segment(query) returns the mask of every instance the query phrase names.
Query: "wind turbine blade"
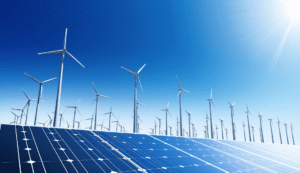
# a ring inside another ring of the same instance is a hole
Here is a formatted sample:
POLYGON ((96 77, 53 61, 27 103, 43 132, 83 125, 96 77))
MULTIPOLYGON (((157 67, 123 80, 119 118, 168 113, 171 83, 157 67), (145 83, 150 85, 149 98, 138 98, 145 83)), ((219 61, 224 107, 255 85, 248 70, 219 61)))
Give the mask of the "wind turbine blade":
POLYGON ((99 96, 107 98, 111 98, 103 95, 99 95, 99 96))
POLYGON ((103 115, 110 114, 108 113, 104 113, 103 115))
POLYGON ((181 92, 181 90, 180 90, 176 99, 177 100, 181 92))
POLYGON ((178 79, 177 75, 176 74, 177 81, 180 88, 181 88, 181 86, 178 79))
POLYGON ((231 107, 232 105, 228 102, 231 107))
POLYGON ((137 74, 121 66, 121 68, 122 68, 132 74, 134 75, 137 74))
POLYGON ((212 98, 212 90, 211 88, 211 93, 210 98, 212 98))
POLYGON ((65 106, 68 108, 76 108, 73 106, 65 106))
POLYGON ((67 109, 61 114, 63 115, 67 110, 67 109))
POLYGON ((97 95, 98 95, 98 93, 95 86, 93 82, 92 82, 94 89, 97 95))
POLYGON ((40 99, 42 99, 42 94, 43 86, 41 84, 41 95, 40 99))
POLYGON ((56 77, 51 79, 50 79, 43 82, 41 83, 45 83, 50 81, 56 79, 56 77))
POLYGON ((64 42, 64 49, 66 49, 66 45, 67 37, 67 28, 66 28, 64 42))
POLYGON ((167 109, 168 109, 169 103, 168 101, 167 109))
POLYGON ((22 88, 23 93, 24 93, 28 100, 31 100, 29 98, 23 89, 22 88))
POLYGON ((98 97, 98 95, 97 95, 94 100, 91 104, 91 106, 98 97))
POLYGON ((81 116, 82 116, 82 115, 78 109, 76 106, 76 108, 77 110, 81 116))
POLYGON ((29 75, 25 73, 23 73, 38 83, 42 83, 40 82, 34 78, 29 75))
POLYGON ((235 102, 231 105, 234 106, 235 102))
POLYGON ((144 64, 137 73, 138 75, 140 73, 143 68, 144 68, 146 64, 144 64))
POLYGON ((18 115, 17 115, 13 112, 11 110, 11 113, 18 117, 18 115))
POLYGON ((81 99, 81 97, 76 105, 76 107, 79 103, 81 99))
POLYGON ((216 110, 214 103, 213 102, 213 101, 214 100, 211 100, 212 104, 216 110))
POLYGON ((142 91, 143 92, 142 86, 140 80, 138 76, 138 80, 142 91))
POLYGON ((189 113, 191 114, 193 111, 193 110, 189 113))
POLYGON ((167 110, 170 116, 172 117, 169 111, 170 110, 167 110))
POLYGON ((182 89, 184 91, 190 93, 189 91, 182 89))
POLYGON ((118 121, 118 118, 111 112, 111 113, 118 121))
POLYGON ((52 120, 49 114, 47 114, 50 120, 51 119, 52 120))
POLYGON ((185 110, 188 115, 190 113, 185 110))
POLYGON ((67 51, 65 52, 71 57, 84 68, 85 68, 76 58, 67 51))
POLYGON ((143 123, 139 116, 138 115, 138 119, 143 123))
POLYGON ((28 101, 24 107, 23 106, 22 112, 28 105, 28 101))
POLYGON ((60 53, 64 50, 56 50, 54 51, 50 51, 46 52, 38 53, 38 55, 47 54, 60 53))

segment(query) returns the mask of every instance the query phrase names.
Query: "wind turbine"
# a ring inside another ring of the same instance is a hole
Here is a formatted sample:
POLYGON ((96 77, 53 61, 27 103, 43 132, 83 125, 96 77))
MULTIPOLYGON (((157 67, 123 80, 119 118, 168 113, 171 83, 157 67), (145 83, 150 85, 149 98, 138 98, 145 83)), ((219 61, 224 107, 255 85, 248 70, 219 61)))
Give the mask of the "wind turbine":
POLYGON ((244 139, 246 142, 246 138, 245 125, 243 121, 243 125, 244 135, 244 139))
POLYGON ((49 120, 49 118, 47 121, 43 123, 39 122, 37 123, 39 124, 43 124, 44 127, 45 125, 49 120))
POLYGON ((78 129, 80 129, 81 125, 80 127, 80 123, 84 120, 83 119, 80 121, 76 121, 74 122, 78 123, 78 129))
POLYGON ((264 143, 264 139, 262 125, 262 113, 260 114, 258 114, 260 119, 260 124, 261 138, 261 142, 264 143))
POLYGON ((222 135, 222 140, 224 140, 223 131, 223 119, 220 119, 219 117, 219 119, 221 123, 222 135))
POLYGON ((224 128, 226 132, 226 140, 228 140, 228 133, 227 128, 224 128))
POLYGON ((168 129, 167 118, 168 112, 171 117, 172 117, 168 109, 169 104, 168 102, 167 109, 161 109, 161 111, 166 111, 166 132, 165 134, 167 137, 168 133, 168 129))
POLYGON ((251 136, 250 127, 249 118, 248 114, 251 114, 252 115, 250 111, 248 109, 248 104, 247 107, 247 111, 244 113, 247 113, 248 129, 249 133, 249 140, 251 143, 251 136))
POLYGON ((152 136, 154 132, 154 129, 152 128, 150 128, 151 132, 152 136))
POLYGON ((280 122, 278 117, 277 116, 278 122, 277 121, 278 125, 280 139, 281 144, 282 144, 282 140, 280 128, 280 122))
POLYGON ((209 118, 207 114, 207 111, 206 114, 206 135, 207 133, 206 138, 209 138, 209 129, 208 131, 209 127, 208 122, 209 118))
POLYGON ((137 79, 138 79, 141 89, 143 92, 142 88, 141 83, 139 79, 139 76, 138 76, 141 71, 145 66, 147 64, 144 64, 139 70, 137 73, 135 73, 121 66, 121 68, 122 68, 128 72, 132 74, 133 74, 133 76, 135 79, 134 97, 134 116, 133 129, 133 133, 137 133, 137 108, 136 110, 137 103, 136 105, 137 98, 137 94, 136 85, 137 79))
POLYGON ((230 106, 228 107, 231 109, 231 113, 232 125, 233 139, 234 140, 236 140, 235 133, 234 123, 233 119, 234 111, 233 109, 235 102, 232 104, 231 104, 228 102, 230 106))
MULTIPOLYGON (((62 114, 58 114, 60 115, 60 120, 59 127, 61 127, 61 121, 63 120, 65 123, 63 116, 63 114, 66 112, 67 108, 62 114)), ((53 113, 54 113, 54 112, 53 111, 53 113)))
POLYGON ((96 131, 97 121, 97 112, 98 98, 100 96, 100 97, 109 98, 109 97, 101 95, 98 94, 98 93, 95 86, 93 82, 92 82, 94 89, 96 93, 96 96, 94 100, 91 104, 92 105, 96 99, 95 117, 94 131, 95 129, 96 131))
POLYGON ((170 136, 172 136, 172 128, 173 127, 169 126, 170 130, 170 136))
MULTIPOLYGON (((75 125, 75 123, 76 109, 78 111, 81 116, 82 116, 80 112, 77 107, 77 105, 78 105, 81 99, 82 98, 80 98, 77 104, 76 105, 76 106, 65 106, 68 108, 74 108, 74 112, 73 125, 73 129, 75 125)), ((77 120, 77 122, 78 122, 78 121, 77 120)))
POLYGON ((193 109, 191 112, 189 112, 185 110, 188 115, 189 125, 189 137, 191 137, 190 129, 190 125, 191 123, 190 124, 191 116, 190 118, 192 111, 193 113, 193 109))
POLYGON ((252 126, 251 125, 253 137, 253 142, 255 142, 254 133, 254 127, 252 126))
POLYGON ((182 118, 181 103, 181 91, 184 91, 190 93, 189 91, 183 89, 180 84, 178 78, 176 74, 177 81, 180 88, 176 91, 180 91, 179 92, 177 99, 178 99, 179 96, 179 101, 180 115, 180 136, 183 136, 185 134, 182 134, 182 129, 183 131, 182 124, 182 118))
POLYGON ((185 133, 185 129, 183 127, 183 136, 186 136, 184 135, 185 133))
POLYGON ((116 133, 118 131, 117 128, 118 130, 119 121, 119 117, 115 119, 118 119, 115 121, 111 121, 114 122, 116 123, 116 133))
POLYGON ((273 133, 272 128, 273 122, 272 124, 272 119, 271 118, 267 119, 270 121, 270 129, 271 131, 272 143, 274 143, 273 133))
POLYGON ((289 146, 289 142, 287 128, 287 123, 284 123, 286 131, 287 143, 289 146))
POLYGON ((24 113, 24 111, 27 106, 27 104, 22 108, 24 109, 18 109, 12 108, 11 110, 21 111, 20 119, 20 123, 21 125, 23 115, 24 113))
POLYGON ((13 113, 15 117, 14 116, 14 121, 16 125, 18 122, 18 120, 20 116, 16 115, 15 113, 11 111, 12 115, 13 113), (17 121, 16 119, 17 117, 17 121))
POLYGON ((293 145, 295 145, 293 132, 293 127, 291 122, 291 127, 290 125, 291 129, 292 137, 293 141, 293 145))
POLYGON ((161 123, 161 118, 159 118, 156 116, 155 116, 158 120, 158 125, 159 131, 159 135, 161 135, 161 129, 160 131, 161 123))
MULTIPOLYGON (((211 89, 211 94, 209 99, 204 99, 207 100, 209 101, 210 117, 210 121, 211 131, 211 139, 215 138, 214 137, 213 135, 214 135, 213 131, 213 127, 212 123, 213 125, 212 120, 211 106, 211 102, 215 108, 212 98, 212 91, 211 89)), ((209 136, 208 137, 209 139, 209 136)))
POLYGON ((28 100, 26 106, 27 104, 27 112, 26 116, 25 125, 27 125, 27 121, 29 109, 30 103, 32 101, 38 101, 35 99, 30 99, 27 95, 23 89, 22 90, 28 100))
POLYGON ((50 121, 49 122, 47 126, 51 125, 50 126, 51 128, 52 120, 52 119, 49 114, 47 114, 49 118, 50 121))
POLYGON ((66 120, 68 127, 69 129, 70 124, 69 126, 68 120, 67 122, 66 120))
POLYGON ((102 124, 97 125, 97 126, 101 126, 101 132, 102 130, 102 126, 103 128, 104 119, 102 123, 102 124))
POLYGON ((56 127, 57 117, 59 113, 60 100, 61 92, 62 78, 63 74, 64 58, 65 53, 66 53, 72 58, 79 64, 84 68, 85 68, 77 59, 66 50, 67 33, 67 29, 66 27, 64 42, 64 48, 60 50, 46 52, 40 53, 37 54, 40 55, 45 54, 62 53, 62 59, 61 63, 60 74, 58 86, 58 89, 56 103, 54 116, 54 120, 53 127, 56 127))
POLYGON ((112 105, 110 111, 110 112, 102 114, 104 115, 109 114, 109 126, 108 131, 110 131, 110 130, 111 124, 110 126, 111 122, 111 115, 113 115, 117 120, 117 118, 112 112, 112 105))
POLYGON ((141 119, 139 118, 138 105, 142 105, 145 106, 145 104, 139 103, 137 100, 136 102, 137 106, 136 104, 137 116, 137 131, 139 134, 139 124, 138 119, 141 119))
POLYGON ((216 136, 218 140, 218 128, 216 124, 216 136))
POLYGON ((42 99, 42 88, 43 90, 42 85, 43 84, 52 80, 56 79, 56 77, 42 82, 39 81, 29 75, 25 73, 24 74, 26 75, 36 82, 40 84, 38 97, 37 104, 36 112, 35 117, 34 125, 36 125, 38 113, 40 99, 42 99))
MULTIPOLYGON (((206 133, 205 138, 208 138, 208 133, 206 133)), ((205 131, 207 132, 207 126, 203 126, 205 127, 205 131)))
POLYGON ((195 129, 194 128, 194 124, 192 123, 191 122, 192 126, 193 137, 195 137, 194 133, 195 129))
POLYGON ((87 120, 91 120, 90 130, 91 129, 92 131, 92 124, 94 119, 94 115, 93 113, 92 118, 85 119, 87 120))
POLYGON ((155 136, 156 134, 156 130, 157 124, 156 126, 156 121, 154 121, 155 123, 155 127, 154 125, 155 131, 155 136))

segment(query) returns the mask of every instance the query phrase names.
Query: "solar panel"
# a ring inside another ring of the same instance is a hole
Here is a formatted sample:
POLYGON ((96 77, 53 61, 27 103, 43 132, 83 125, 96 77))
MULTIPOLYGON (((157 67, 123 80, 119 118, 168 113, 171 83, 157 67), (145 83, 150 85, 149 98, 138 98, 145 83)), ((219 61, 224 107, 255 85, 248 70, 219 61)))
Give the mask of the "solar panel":
POLYGON ((164 136, 96 131, 29 126, 11 125, 0 125, 0 168, 1 172, 113 172, 189 172, 296 172, 300 172, 300 146, 294 146, 267 144, 255 143, 236 141, 218 140, 164 136))

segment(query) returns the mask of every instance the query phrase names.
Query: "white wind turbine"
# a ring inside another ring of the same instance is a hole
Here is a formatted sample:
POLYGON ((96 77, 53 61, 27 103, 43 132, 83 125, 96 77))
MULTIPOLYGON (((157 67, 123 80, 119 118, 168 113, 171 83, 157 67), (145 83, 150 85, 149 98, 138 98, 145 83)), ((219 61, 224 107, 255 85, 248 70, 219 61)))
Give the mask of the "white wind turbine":
POLYGON ((22 108, 24 109, 18 109, 12 108, 11 110, 21 111, 20 120, 20 125, 22 122, 22 118, 24 114, 24 111, 27 106, 27 104, 22 108))
POLYGON ((282 145, 282 140, 280 128, 280 122, 278 117, 277 116, 278 122, 277 121, 278 125, 279 133, 280 138, 280 142, 282 145))
POLYGON ((103 120, 102 124, 98 124, 97 126, 101 126, 101 130, 102 132, 102 128, 105 126, 103 126, 104 120, 103 120))
POLYGON ((18 122, 18 120, 20 116, 16 115, 15 113, 11 111, 12 115, 13 113, 15 117, 14 118, 14 123, 17 124, 18 122), (16 119, 17 119, 17 120, 16 121, 16 119))
POLYGON ((119 117, 115 119, 118 119, 115 121, 111 121, 114 122, 116 123, 116 133, 118 131, 119 119, 119 117))
POLYGON ((295 145, 293 132, 293 127, 292 122, 290 128, 291 126, 291 132, 293 141, 293 145, 295 145))
MULTIPOLYGON (((58 114, 60 115, 60 122, 59 127, 61 127, 61 121, 63 120, 65 123, 63 116, 63 114, 66 112, 67 108, 62 114, 58 114)), ((53 113, 54 113, 54 112, 53 111, 53 113)))
MULTIPOLYGON (((77 105, 78 105, 81 99, 82 98, 80 98, 77 104, 76 105, 76 106, 65 106, 68 108, 74 108, 74 112, 73 125, 73 129, 75 125, 75 123, 76 109, 78 111, 81 116, 82 116, 80 112, 77 107, 77 105)), ((77 122, 78 122, 78 121, 77 120, 77 122)))
POLYGON ((50 126, 51 128, 52 121, 53 121, 49 114, 47 114, 49 118, 50 121, 49 122, 47 126, 51 125, 50 126))
MULTIPOLYGON (((211 89, 211 94, 209 99, 204 99, 206 100, 210 101, 209 102, 210 115, 210 119, 211 133, 211 139, 213 139, 214 138, 213 133, 214 135, 213 130, 212 116, 211 107, 211 103, 215 108, 212 98, 212 91, 211 89)), ((208 130, 207 132, 208 135, 208 130)), ((208 129, 208 127, 206 128, 208 129)), ((209 139, 209 136, 208 137, 209 139)))
POLYGON ((35 99, 30 99, 27 95, 23 89, 22 90, 28 100, 27 105, 28 105, 27 108, 27 112, 26 116, 25 125, 27 125, 28 114, 29 110, 30 102, 33 101, 38 101, 35 99))
POLYGON ((191 137, 190 127, 191 121, 190 123, 191 118, 191 114, 193 111, 193 110, 190 112, 189 112, 185 110, 188 115, 189 129, 189 137, 191 137))
POLYGON ((219 119, 221 123, 222 136, 222 140, 224 140, 223 131, 223 119, 220 119, 219 117, 219 119))
POLYGON ((137 131, 137 108, 136 110, 137 103, 136 105, 137 98, 137 94, 136 85, 137 79, 138 79, 141 89, 143 92, 142 88, 141 83, 139 79, 139 76, 138 76, 141 71, 145 66, 147 64, 144 64, 139 70, 137 73, 135 73, 121 66, 121 68, 122 68, 132 74, 133 74, 133 75, 135 79, 134 97, 134 116, 133 129, 133 133, 137 133, 138 129, 137 131))
POLYGON ((247 113, 248 129, 249 133, 249 140, 251 143, 251 134, 250 129, 249 116, 248 114, 251 114, 252 115, 250 111, 248 109, 248 104, 247 107, 247 111, 244 113, 247 113))
POLYGON ((228 140, 228 133, 227 128, 224 128, 226 132, 226 140, 228 140))
POLYGON ((179 136, 179 125, 178 116, 177 118, 177 124, 176 122, 177 128, 177 136, 179 136))
POLYGON ((81 125, 80 127, 80 123, 84 120, 83 119, 80 121, 75 121, 75 123, 78 123, 78 129, 80 129, 81 125))
POLYGON ((39 122, 36 123, 39 124, 43 124, 44 127, 45 125, 49 120, 49 118, 47 121, 43 123, 39 122))
POLYGON ((172 117, 170 113, 168 108, 169 104, 168 102, 167 109, 161 109, 161 111, 166 111, 166 132, 165 134, 167 137, 168 133, 168 129, 167 118, 168 112, 171 117, 172 117))
POLYGON ((42 88, 43 90, 42 85, 43 84, 52 80, 56 79, 56 77, 45 81, 43 82, 41 82, 37 80, 29 75, 25 73, 23 73, 32 79, 36 82, 40 84, 38 97, 37 104, 36 112, 35 116, 34 125, 36 125, 37 121, 38 112, 40 99, 42 99, 42 88))
POLYGON ((181 91, 184 91, 190 93, 189 91, 183 89, 180 84, 178 78, 176 74, 177 81, 180 88, 176 91, 180 91, 179 92, 177 99, 178 99, 179 96, 179 102, 180 116, 180 136, 183 136, 184 135, 182 125, 182 118, 181 103, 181 91))
POLYGON ((244 139, 246 142, 246 136, 245 129, 245 125, 243 121, 243 125, 244 135, 244 139))
POLYGON ((289 146, 289 142, 287 128, 287 123, 284 123, 286 131, 287 143, 289 146))
POLYGON ((159 135, 161 135, 161 119, 163 118, 159 118, 156 116, 154 116, 158 119, 159 123, 159 135))
POLYGON ((109 98, 109 97, 101 95, 98 94, 98 93, 95 86, 93 82, 92 82, 94 87, 95 93, 96 91, 96 96, 94 100, 91 104, 93 104, 96 99, 96 104, 95 115, 95 119, 94 130, 96 130, 97 122, 97 112, 98 98, 100 96, 100 97, 109 98))
POLYGON ((270 127, 272 140, 272 143, 274 143, 273 133, 272 126, 273 125, 272 120, 271 118, 267 119, 270 121, 270 127))
POLYGON ((206 113, 206 138, 209 138, 209 128, 208 130, 209 127, 208 122, 209 118, 207 114, 207 111, 206 113))
POLYGON ((112 105, 110 111, 110 112, 102 114, 104 115, 109 114, 109 126, 108 131, 110 131, 111 127, 110 129, 111 125, 111 115, 113 115, 117 120, 117 118, 112 112, 112 105))
POLYGON ((258 112, 258 116, 260 119, 260 131, 261 135, 260 133, 261 137, 261 142, 264 143, 263 129, 262 126, 262 113, 259 114, 258 112))
POLYGON ((66 28, 64 40, 64 45, 63 43, 64 48, 60 50, 50 51, 48 52, 38 53, 38 55, 46 54, 61 53, 62 53, 62 59, 61 63, 60 74, 58 86, 57 96, 55 109, 54 118, 53 127, 56 127, 57 118, 59 113, 60 100, 61 94, 62 76, 63 76, 64 58, 65 53, 66 53, 78 63, 84 68, 85 68, 77 59, 66 50, 67 32, 67 28, 66 28))
POLYGON ((255 142, 254 133, 254 127, 252 126, 251 125, 253 137, 253 142, 255 142))
POLYGON ((233 119, 234 111, 233 109, 235 102, 232 104, 231 104, 228 102, 230 106, 228 107, 231 109, 231 113, 232 125, 233 139, 234 140, 236 140, 235 131, 234 123, 233 119))
POLYGON ((92 131, 92 124, 94 120, 94 115, 93 113, 92 118, 85 119, 87 120, 91 120, 90 130, 91 129, 92 131))

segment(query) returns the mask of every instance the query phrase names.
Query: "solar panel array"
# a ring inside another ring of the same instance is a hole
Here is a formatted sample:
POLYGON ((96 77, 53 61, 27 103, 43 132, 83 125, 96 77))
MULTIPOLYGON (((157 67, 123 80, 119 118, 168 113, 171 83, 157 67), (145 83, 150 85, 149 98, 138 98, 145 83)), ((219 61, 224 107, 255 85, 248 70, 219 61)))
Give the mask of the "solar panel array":
POLYGON ((300 147, 283 145, 254 143, 234 141, 164 136, 96 131, 42 127, 13 125, 0 125, 0 172, 127 172, 236 172, 300 172, 300 147))

